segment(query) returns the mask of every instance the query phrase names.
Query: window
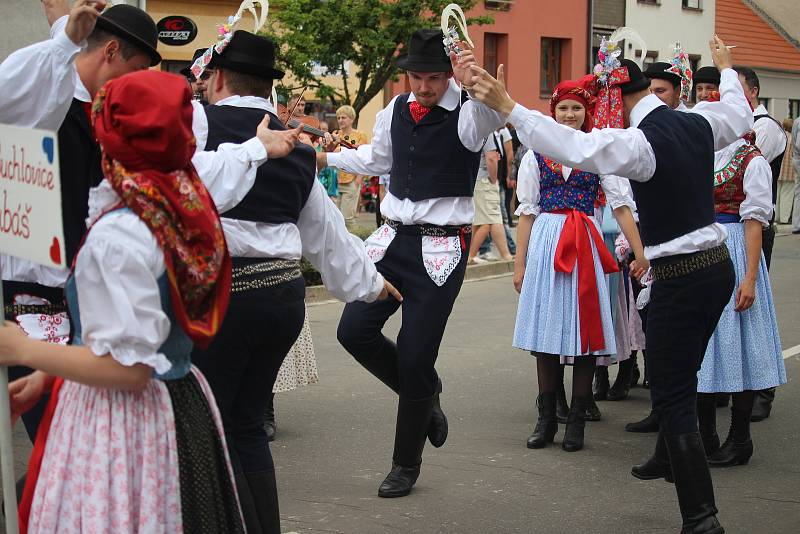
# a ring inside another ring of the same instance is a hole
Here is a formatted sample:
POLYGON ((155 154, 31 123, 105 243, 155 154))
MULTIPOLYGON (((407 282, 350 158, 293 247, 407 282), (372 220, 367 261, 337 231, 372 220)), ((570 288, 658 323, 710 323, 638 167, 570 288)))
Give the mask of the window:
POLYGON ((789 102, 789 117, 793 119, 800 117, 800 100, 790 99, 789 102))
POLYGON ((178 74, 180 70, 186 67, 190 67, 191 63, 187 60, 188 61, 172 60, 163 60, 160 64, 160 68, 162 71, 167 72, 178 74))
POLYGON ((660 5, 660 1, 658 0, 637 0, 639 4, 656 5, 660 5))
POLYGON ((769 113, 770 107, 770 99, 768 98, 763 98, 759 97, 758 100, 759 105, 762 105, 769 113))
MULTIPOLYGON (((646 70, 649 66, 658 61, 658 51, 648 51, 644 59, 643 64, 643 69, 641 70, 646 70)), ((637 61, 641 57, 642 51, 638 48, 635 52, 635 57, 637 61)))
POLYGON ((702 10, 702 0, 682 0, 682 5, 683 9, 694 10, 702 10))
POLYGON ((485 8, 491 10, 505 11, 509 11, 513 4, 514 0, 485 0, 484 3, 485 8))
POLYGON ((497 67, 501 64, 505 65, 506 80, 508 80, 509 67, 508 58, 508 35, 496 33, 484 33, 484 60, 483 65, 486 70, 494 76, 497 71, 497 67))
POLYGON ((541 41, 540 89, 540 97, 549 99, 555 87, 561 79, 561 40, 556 38, 549 38, 543 37, 541 41))
MULTIPOLYGON (((688 54, 689 61, 692 73, 696 73, 699 67, 699 63, 701 59, 701 55, 692 54, 688 54)), ((696 102, 696 89, 693 82, 691 90, 690 102, 696 102)))

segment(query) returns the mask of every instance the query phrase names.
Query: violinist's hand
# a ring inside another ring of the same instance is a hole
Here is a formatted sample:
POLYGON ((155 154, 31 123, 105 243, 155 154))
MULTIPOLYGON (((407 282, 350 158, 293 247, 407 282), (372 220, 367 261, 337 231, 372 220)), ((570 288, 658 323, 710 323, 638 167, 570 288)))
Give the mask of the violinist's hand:
POLYGON ((338 135, 326 132, 325 134, 323 147, 326 152, 333 152, 338 145, 338 135))
POLYGON ((269 129, 269 124, 270 120, 267 114, 257 128, 256 136, 261 142, 265 148, 270 159, 275 159, 284 157, 290 153, 294 148, 302 131, 302 125, 295 129, 282 131, 269 129))
POLYGON ((489 107, 507 116, 513 109, 516 103, 507 93, 504 80, 504 65, 498 65, 497 78, 495 78, 485 70, 475 65, 470 66, 471 73, 470 90, 472 97, 483 103, 489 107))
POLYGON ((378 297, 378 300, 385 300, 391 297, 395 298, 398 302, 402 302, 403 298, 401 294, 388 280, 384 279, 384 287, 378 297))
POLYGON ((450 53, 450 57, 454 78, 467 89, 470 83, 470 68, 473 64, 477 66, 477 62, 473 52, 464 41, 460 41, 458 46, 462 49, 457 55, 453 52, 450 53))
POLYGON ((313 139, 308 134, 304 133, 300 133, 298 140, 301 143, 305 144, 314 148, 315 146, 313 139))
POLYGON ((12 424, 14 424, 19 417, 35 406, 52 383, 54 378, 41 371, 36 371, 31 374, 25 376, 10 383, 8 389, 10 399, 11 417, 12 424))
MULTIPOLYGON (((66 34, 74 44, 80 45, 94 30, 97 19, 106 6, 105 0, 76 0, 69 14, 69 18, 65 30, 66 34)), ((55 6, 55 10, 53 15, 49 14, 47 4, 45 8, 48 20, 59 13, 58 6, 55 6)))

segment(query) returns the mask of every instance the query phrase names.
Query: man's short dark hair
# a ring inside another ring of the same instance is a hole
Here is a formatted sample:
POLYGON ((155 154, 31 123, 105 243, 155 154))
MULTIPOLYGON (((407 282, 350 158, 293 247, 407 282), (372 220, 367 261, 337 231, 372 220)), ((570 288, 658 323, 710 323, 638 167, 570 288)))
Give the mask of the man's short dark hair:
POLYGON ((753 69, 749 68, 750 67, 736 65, 733 68, 736 72, 744 78, 746 83, 750 89, 756 88, 760 94, 760 82, 758 76, 753 69))
POLYGON ((268 79, 227 69, 218 69, 224 71, 225 82, 231 93, 244 96, 255 96, 263 98, 269 98, 272 91, 273 81, 268 79))
POLYGON ((114 40, 119 43, 120 52, 124 60, 128 60, 138 54, 146 54, 147 52, 140 49, 124 39, 111 33, 96 27, 91 33, 87 39, 87 51, 93 51, 100 47, 104 46, 109 41, 114 40))

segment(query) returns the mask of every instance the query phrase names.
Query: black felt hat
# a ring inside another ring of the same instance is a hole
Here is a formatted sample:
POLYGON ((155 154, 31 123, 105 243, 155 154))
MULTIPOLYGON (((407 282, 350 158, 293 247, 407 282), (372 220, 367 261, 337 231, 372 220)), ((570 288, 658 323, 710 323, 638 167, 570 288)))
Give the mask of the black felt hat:
POLYGON ((631 60, 627 59, 621 59, 621 66, 627 69, 629 75, 630 81, 620 85, 621 91, 623 95, 637 92, 646 89, 650 86, 650 79, 645 76, 637 64, 631 60))
POLYGON ((195 78, 191 71, 191 67, 197 59, 203 55, 206 52, 207 48, 200 48, 195 50, 191 61, 189 65, 180 70, 179 73, 185 77, 190 78, 195 78))
POLYGON ((674 87, 680 86, 681 80, 680 76, 672 72, 666 72, 673 66, 669 63, 665 62, 655 62, 649 66, 643 74, 649 79, 659 79, 668 81, 672 83, 674 87))
POLYGON ((208 68, 223 68, 269 80, 282 79, 286 73, 275 68, 275 44, 270 38, 258 35, 242 30, 237 30, 230 41, 221 54, 215 51, 210 64, 208 68))
POLYGON ((719 86, 721 82, 720 73, 716 67, 712 66, 706 66, 699 69, 694 73, 694 77, 693 79, 695 84, 700 83, 710 83, 719 86))
POLYGON ((150 16, 141 9, 125 4, 117 4, 107 9, 97 18, 96 27, 123 39, 151 57, 151 66, 157 65, 162 59, 156 49, 158 32, 156 25, 150 16))
POLYGON ((397 63, 398 68, 408 71, 427 72, 448 72, 452 70, 452 65, 450 59, 445 51, 443 43, 443 35, 441 30, 423 29, 414 32, 409 43, 407 54, 398 58, 397 63))

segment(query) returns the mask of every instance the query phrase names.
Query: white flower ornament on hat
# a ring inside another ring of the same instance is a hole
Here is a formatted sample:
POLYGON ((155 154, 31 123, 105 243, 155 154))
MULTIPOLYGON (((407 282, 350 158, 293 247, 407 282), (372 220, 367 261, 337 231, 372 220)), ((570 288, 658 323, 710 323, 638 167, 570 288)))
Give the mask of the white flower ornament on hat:
POLYGON ((688 101, 691 94, 693 79, 693 73, 688 55, 679 42, 675 42, 674 53, 670 62, 672 66, 664 71, 679 75, 681 82, 681 88, 680 99, 684 101, 688 101))

